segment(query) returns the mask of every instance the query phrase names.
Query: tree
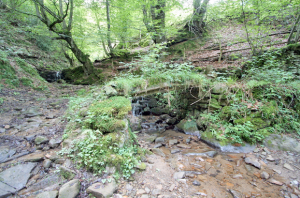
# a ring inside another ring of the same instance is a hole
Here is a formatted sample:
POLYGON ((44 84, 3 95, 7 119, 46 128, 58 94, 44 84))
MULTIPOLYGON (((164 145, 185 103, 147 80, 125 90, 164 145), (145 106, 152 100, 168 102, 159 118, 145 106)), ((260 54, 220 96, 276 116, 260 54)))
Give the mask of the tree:
POLYGON ((203 3, 202 0, 193 0, 193 6, 194 10, 192 18, 189 23, 190 32, 191 30, 197 37, 201 37, 201 36, 204 31, 204 25, 205 27, 204 19, 209 1, 210 0, 203 0, 203 3))
POLYGON ((83 65, 83 69, 86 75, 95 75, 95 69, 90 59, 88 54, 86 54, 81 50, 79 48, 75 42, 72 36, 71 30, 72 30, 73 13, 74 5, 73 0, 65 1, 59 0, 58 5, 57 5, 56 1, 52 1, 54 6, 57 11, 57 14, 47 6, 45 5, 44 0, 33 0, 35 6, 36 12, 36 16, 47 26, 49 30, 56 33, 59 37, 54 38, 56 39, 63 40, 67 42, 69 49, 73 52, 75 56, 78 60, 83 65), (68 18, 68 24, 67 21, 67 16, 68 18), (65 11, 64 9, 65 6, 65 11))
POLYGON ((165 13, 166 1, 164 0, 151 1, 147 5, 147 1, 145 0, 143 5, 142 11, 143 9, 143 21, 146 27, 148 32, 151 33, 152 38, 155 43, 160 43, 165 41, 166 39, 164 31, 165 25, 165 13))
POLYGON ((299 14, 292 29, 287 43, 289 44, 296 43, 299 41, 300 33, 300 14, 299 14), (294 39, 293 38, 294 33, 296 30, 297 32, 294 39))

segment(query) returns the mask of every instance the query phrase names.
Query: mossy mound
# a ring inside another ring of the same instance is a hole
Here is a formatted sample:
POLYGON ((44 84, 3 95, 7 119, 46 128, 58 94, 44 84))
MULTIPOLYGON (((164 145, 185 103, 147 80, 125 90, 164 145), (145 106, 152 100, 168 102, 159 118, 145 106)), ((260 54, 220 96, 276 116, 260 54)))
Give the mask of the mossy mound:
POLYGON ((77 85, 88 85, 97 84, 101 83, 103 78, 102 78, 101 74, 102 70, 100 69, 96 69, 96 73, 92 75, 86 76, 84 73, 83 67, 82 66, 78 66, 80 67, 70 68, 62 70, 62 77, 66 82, 77 85))

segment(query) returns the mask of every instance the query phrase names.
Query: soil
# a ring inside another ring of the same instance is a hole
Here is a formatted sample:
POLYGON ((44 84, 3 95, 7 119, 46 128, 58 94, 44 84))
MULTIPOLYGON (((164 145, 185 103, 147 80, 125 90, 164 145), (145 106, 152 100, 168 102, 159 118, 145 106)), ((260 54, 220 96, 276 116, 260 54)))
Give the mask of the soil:
MULTIPOLYGON (((119 180, 117 189, 113 197, 185 197, 215 197, 219 198, 228 197, 300 197, 299 187, 300 177, 300 154, 282 151, 274 151, 258 146, 254 153, 223 153, 208 146, 196 137, 172 130, 168 130, 159 134, 158 137, 163 137, 154 142, 147 141, 147 137, 154 135, 142 132, 138 134, 139 145, 154 152, 143 160, 146 165, 146 170, 136 172, 130 180, 119 180), (259 162, 261 169, 245 162, 246 157, 259 162), (266 160, 270 155, 274 160, 266 160), (270 178, 261 178, 268 174, 270 178), (206 156, 207 152, 214 156, 206 156), (178 142, 173 145, 171 140, 178 142), (191 155, 197 152, 197 156, 191 155), (290 165, 285 169, 286 164, 290 165)), ((0 173, 16 164, 22 164, 33 161, 38 163, 24 189, 15 194, 20 197, 34 197, 40 192, 59 189, 68 180, 64 180, 59 183, 44 183, 45 179, 54 177, 59 167, 63 164, 73 170, 75 174, 75 179, 80 179, 81 185, 79 197, 89 197, 85 190, 92 184, 110 176, 108 175, 96 176, 83 169, 76 169, 70 160, 57 156, 56 151, 60 150, 62 145, 50 147, 48 143, 37 145, 33 142, 36 136, 45 136, 48 140, 55 139, 61 140, 66 123, 66 119, 63 116, 68 106, 68 101, 67 97, 76 95, 76 90, 89 88, 84 86, 65 85, 53 83, 49 91, 41 92, 26 88, 14 89, 1 88, 0 97, 5 99, 1 106, 0 125, 0 148, 7 148, 15 152, 0 164, 0 173), (51 166, 46 168, 45 163, 49 158, 52 162, 51 166)), ((145 119, 158 120, 155 116, 149 116, 145 119)))

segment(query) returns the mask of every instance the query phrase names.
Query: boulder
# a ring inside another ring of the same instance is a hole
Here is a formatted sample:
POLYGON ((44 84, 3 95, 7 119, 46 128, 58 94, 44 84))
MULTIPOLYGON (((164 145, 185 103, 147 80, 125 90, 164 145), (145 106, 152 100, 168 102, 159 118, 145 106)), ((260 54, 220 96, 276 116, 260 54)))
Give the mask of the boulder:
POLYGON ((49 139, 47 137, 43 136, 37 136, 35 139, 35 144, 38 145, 49 142, 49 139))
POLYGON ((110 97, 113 96, 117 95, 118 93, 112 86, 106 85, 101 89, 103 89, 106 95, 110 97))
POLYGON ((89 187, 86 191, 91 194, 97 198, 108 198, 112 196, 113 194, 117 189, 117 184, 115 180, 113 179, 112 178, 111 182, 105 184, 101 183, 96 183, 89 187))
POLYGON ((80 183, 79 179, 76 179, 72 180, 66 183, 61 187, 59 191, 59 195, 58 198, 74 198, 79 194, 80 190, 80 183))
POLYGON ((289 151, 296 152, 300 153, 300 144, 297 140, 292 138, 285 135, 273 134, 271 134, 271 135, 264 139, 263 143, 267 148, 275 150, 289 151))
POLYGON ((47 192, 43 192, 37 195, 36 198, 56 198, 58 194, 58 191, 45 191, 47 192))
POLYGON ((197 123, 195 121, 191 120, 187 120, 183 119, 185 120, 181 120, 176 126, 179 130, 184 132, 185 134, 194 135, 200 136, 200 133, 197 127, 197 123))

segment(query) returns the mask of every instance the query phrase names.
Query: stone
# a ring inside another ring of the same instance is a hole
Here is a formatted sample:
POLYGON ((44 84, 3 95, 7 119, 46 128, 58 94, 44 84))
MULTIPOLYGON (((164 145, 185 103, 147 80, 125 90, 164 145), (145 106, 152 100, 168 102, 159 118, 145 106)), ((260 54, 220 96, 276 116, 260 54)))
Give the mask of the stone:
POLYGON ((36 163, 28 163, 26 164, 20 164, 12 167, 0 173, 1 182, 0 183, 0 197, 2 198, 7 197, 12 194, 13 194, 18 191, 25 187, 28 180, 31 175, 31 171, 33 170, 36 165, 36 163))
POLYGON ((269 179, 270 176, 267 172, 263 171, 260 175, 261 178, 264 179, 269 179))
POLYGON ((281 174, 281 170, 277 169, 274 169, 272 170, 278 174, 281 174))
POLYGON ((145 190, 148 195, 151 191, 148 187, 145 187, 145 190))
POLYGON ((205 156, 213 158, 214 157, 217 155, 217 151, 207 151, 209 152, 199 153, 187 153, 184 155, 189 156, 205 156))
POLYGON ((43 136, 37 136, 35 139, 35 144, 38 145, 49 142, 49 139, 47 137, 43 136))
POLYGON ((178 144, 178 140, 176 139, 173 139, 169 140, 169 146, 171 146, 175 144, 178 144))
POLYGON ((172 184, 169 189, 169 191, 173 191, 176 186, 175 184, 172 184))
POLYGON ((141 170, 145 170, 146 168, 146 164, 145 163, 141 163, 137 165, 137 168, 141 170))
POLYGON ((44 160, 44 154, 42 153, 32 153, 30 154, 25 156, 21 158, 23 160, 27 162, 39 162, 44 160))
POLYGON ((109 96, 109 97, 117 95, 118 93, 112 86, 108 85, 104 86, 102 87, 104 88, 102 88, 107 96, 109 96))
POLYGON ((243 197, 242 193, 241 193, 238 191, 231 189, 229 189, 229 192, 232 194, 233 198, 243 198, 243 197))
POLYGON ((161 190, 159 189, 153 189, 151 193, 152 193, 152 195, 156 196, 161 194, 161 190))
POLYGON ((266 158, 266 160, 271 161, 272 162, 276 160, 270 155, 269 154, 266 158))
POLYGON ((60 174, 66 179, 73 179, 75 177, 76 173, 72 170, 63 166, 60 166, 60 174))
POLYGON ((59 146, 62 141, 61 139, 51 139, 49 142, 50 149, 51 148, 55 148, 59 146))
POLYGON ((170 153, 173 154, 181 152, 181 150, 179 149, 171 149, 170 153))
POLYGON ((177 147, 187 149, 191 149, 191 146, 189 146, 185 144, 177 144, 177 147))
POLYGON ((163 137, 159 137, 155 139, 155 143, 163 143, 165 138, 163 137))
POLYGON ((40 193, 34 198, 56 198, 58 194, 58 191, 48 191, 40 193))
POLYGON ((35 138, 35 135, 28 135, 30 136, 25 136, 25 138, 28 142, 32 142, 35 138))
POLYGON ((165 157, 165 155, 162 150, 161 150, 158 148, 154 148, 150 150, 153 152, 153 153, 158 155, 162 157, 165 157))
POLYGON ((138 189, 136 193, 136 196, 143 195, 141 194, 146 194, 146 191, 143 189, 138 189))
POLYGON ((159 144, 156 144, 152 147, 155 148, 159 148, 163 146, 161 143, 157 143, 159 144))
POLYGON ((196 122, 191 120, 186 120, 184 119, 180 121, 181 122, 176 125, 176 126, 181 132, 182 130, 185 134, 194 135, 195 135, 199 137, 200 135, 200 133, 197 127, 197 123, 196 122))
POLYGON ((259 148, 255 148, 253 151, 255 153, 257 153, 261 150, 259 148))
POLYGON ((24 112, 24 116, 28 118, 29 117, 33 117, 43 115, 42 111, 41 113, 39 109, 40 108, 34 107, 31 108, 24 112))
POLYGON ((0 149, 0 163, 1 163, 7 159, 11 157, 16 153, 16 149, 7 147, 5 146, 1 146, 0 149))
POLYGON ((237 179, 242 179, 244 177, 240 174, 236 174, 232 176, 232 178, 237 179))
POLYGON ((201 185, 199 181, 195 180, 193 182, 194 187, 195 186, 200 186, 201 185))
POLYGON ((48 159, 46 159, 45 161, 44 159, 43 166, 45 168, 49 168, 51 165, 52 161, 48 159))
POLYGON ((282 134, 281 135, 277 134, 271 134, 271 135, 264 139, 263 143, 266 147, 270 149, 277 150, 290 151, 300 153, 300 144, 297 140, 282 134))
POLYGON ((185 172, 183 171, 181 172, 175 172, 173 176, 173 177, 175 180, 182 179, 185 177, 185 172))
POLYGON ((150 197, 146 194, 144 194, 140 197, 143 198, 148 198, 150 197))
POLYGON ((36 183, 30 186, 27 190, 29 192, 34 192, 39 190, 44 189, 52 185, 60 183, 63 181, 59 175, 57 174, 54 174, 50 175, 46 175, 48 176, 40 180, 36 183))
POLYGON ((258 161, 257 159, 250 157, 246 157, 245 159, 245 163, 250 164, 259 169, 261 169, 261 165, 258 161))
POLYGON ((276 185, 282 186, 283 184, 283 183, 272 178, 267 181, 269 182, 276 185))
POLYGON ((6 129, 4 128, 0 128, 0 133, 5 133, 6 129))
POLYGON ((76 179, 72 180, 66 183, 61 187, 59 191, 59 195, 58 198, 74 198, 79 194, 80 190, 80 183, 79 179, 76 179))
POLYGON ((282 166, 285 168, 289 170, 294 171, 294 170, 291 165, 290 165, 286 163, 282 166))
POLYGON ((113 194, 117 189, 117 185, 114 179, 112 179, 112 181, 108 183, 105 184, 101 183, 96 183, 89 187, 86 191, 91 194, 97 198, 108 198, 112 196, 113 194))

